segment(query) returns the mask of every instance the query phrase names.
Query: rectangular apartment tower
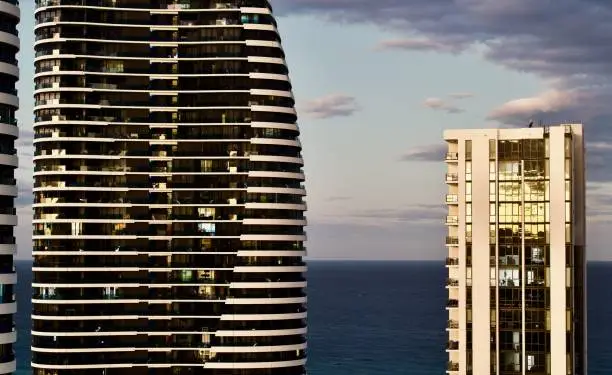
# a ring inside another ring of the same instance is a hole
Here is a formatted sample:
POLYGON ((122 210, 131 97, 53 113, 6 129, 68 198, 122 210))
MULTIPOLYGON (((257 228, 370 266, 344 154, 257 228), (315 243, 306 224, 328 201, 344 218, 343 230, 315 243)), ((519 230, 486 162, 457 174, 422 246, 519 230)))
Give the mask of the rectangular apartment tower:
POLYGON ((466 375, 496 374, 501 375, 535 374, 542 375, 586 375, 586 272, 585 241, 585 170, 583 132, 581 124, 562 124, 535 128, 446 130, 444 136, 449 148, 446 156, 448 193, 446 200, 448 207, 447 225, 448 311, 448 373, 466 375))

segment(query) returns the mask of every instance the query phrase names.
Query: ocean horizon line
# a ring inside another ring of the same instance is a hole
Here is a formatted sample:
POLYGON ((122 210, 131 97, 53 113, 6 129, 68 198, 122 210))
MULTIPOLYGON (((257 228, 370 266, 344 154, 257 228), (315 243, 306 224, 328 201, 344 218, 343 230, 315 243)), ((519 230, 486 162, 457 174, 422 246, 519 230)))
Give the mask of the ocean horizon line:
MULTIPOLYGON (((305 258, 304 260, 307 262, 324 263, 399 263, 441 263, 445 262, 445 259, 347 259, 325 258, 305 258)), ((587 260, 587 263, 612 263, 612 259, 610 260, 587 260)), ((33 262, 33 259, 15 258, 15 262, 33 262)))

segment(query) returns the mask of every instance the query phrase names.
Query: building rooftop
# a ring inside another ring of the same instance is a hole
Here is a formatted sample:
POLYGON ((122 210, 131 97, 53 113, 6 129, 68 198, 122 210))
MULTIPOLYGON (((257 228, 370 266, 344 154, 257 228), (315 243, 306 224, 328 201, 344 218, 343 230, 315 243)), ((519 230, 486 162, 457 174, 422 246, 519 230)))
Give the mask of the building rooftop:
POLYGON ((484 129, 480 128, 456 129, 448 129, 444 131, 443 136, 445 140, 450 140, 468 138, 479 136, 495 137, 501 139, 519 139, 540 138, 552 127, 565 127, 567 133, 582 133, 583 124, 579 123, 558 123, 560 124, 539 125, 535 125, 532 127, 508 128, 492 128, 484 129))

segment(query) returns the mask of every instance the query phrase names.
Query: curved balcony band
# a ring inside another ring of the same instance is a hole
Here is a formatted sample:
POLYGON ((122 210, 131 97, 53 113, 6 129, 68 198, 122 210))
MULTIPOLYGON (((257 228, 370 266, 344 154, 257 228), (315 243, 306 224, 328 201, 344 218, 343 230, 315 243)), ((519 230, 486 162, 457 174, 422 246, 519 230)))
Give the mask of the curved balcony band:
MULTIPOLYGON (((174 375, 302 375, 306 373, 307 327, 305 197, 302 149, 292 88, 277 26, 268 0, 164 0, 156 2, 137 0, 37 0, 35 35, 34 184, 32 319, 32 368, 35 375, 93 374, 174 375)), ((0 77, 0 109, 16 107, 13 90, 1 90, 2 79, 11 82, 11 71, 0 77)), ((0 170, 17 166, 10 153, 0 156, 0 170)), ((0 227, 14 223, 9 213, 0 212, 0 227)), ((0 122, 0 138, 15 135, 0 122)), ((14 193, 0 181, 0 192, 14 193)))

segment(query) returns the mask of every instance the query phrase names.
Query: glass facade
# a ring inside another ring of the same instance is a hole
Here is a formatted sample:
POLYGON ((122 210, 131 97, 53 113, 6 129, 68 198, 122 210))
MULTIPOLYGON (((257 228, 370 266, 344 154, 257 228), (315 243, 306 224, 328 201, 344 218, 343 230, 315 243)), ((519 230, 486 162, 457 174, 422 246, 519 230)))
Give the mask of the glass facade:
POLYGON ((490 172, 491 183, 497 194, 492 195, 491 206, 492 253, 497 261, 496 267, 492 267, 492 296, 498 296, 498 301, 492 300, 492 306, 498 322, 492 331, 492 338, 499 339, 491 356, 500 362, 492 362, 492 373, 497 373, 497 365, 501 375, 522 374, 522 361, 524 353, 526 371, 531 374, 550 374, 549 356, 550 350, 550 292, 548 278, 549 240, 549 160, 546 151, 548 138, 542 139, 502 140, 497 143, 497 153, 491 150, 490 172))
POLYGON ((267 0, 37 0, 36 19, 34 241, 32 368, 36 375, 85 374, 178 374, 302 375, 305 371, 306 356, 305 227, 304 179, 299 131, 288 71, 271 7, 267 0))

